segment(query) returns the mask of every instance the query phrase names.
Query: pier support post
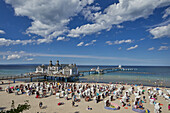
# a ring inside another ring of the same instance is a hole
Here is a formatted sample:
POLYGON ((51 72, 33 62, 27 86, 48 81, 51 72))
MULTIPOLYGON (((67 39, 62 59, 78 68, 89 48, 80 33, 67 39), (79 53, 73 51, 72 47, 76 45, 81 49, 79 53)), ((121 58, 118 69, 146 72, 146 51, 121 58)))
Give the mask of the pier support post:
POLYGON ((90 72, 89 70, 89 74, 90 76, 90 72))
POLYGON ((30 81, 32 82, 32 77, 30 77, 30 81))
POLYGON ((13 83, 15 83, 15 79, 13 79, 13 83))
POLYGON ((67 78, 63 78, 65 79, 65 82, 67 82, 67 78))
POLYGON ((47 76, 45 74, 44 78, 45 80, 47 76))

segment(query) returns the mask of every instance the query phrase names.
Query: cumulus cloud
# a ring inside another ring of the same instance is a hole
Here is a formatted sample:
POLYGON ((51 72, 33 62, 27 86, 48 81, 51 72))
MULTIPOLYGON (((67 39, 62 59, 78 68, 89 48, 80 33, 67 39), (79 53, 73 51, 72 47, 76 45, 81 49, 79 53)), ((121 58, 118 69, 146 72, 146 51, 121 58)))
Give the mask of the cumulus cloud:
POLYGON ((106 41, 105 43, 109 45, 110 45, 114 44, 110 41, 106 41))
POLYGON ((150 51, 156 49, 153 47, 147 49, 150 51))
POLYGON ((123 28, 125 27, 121 25, 117 25, 117 28, 123 28))
POLYGON ((1 30, 0 29, 0 34, 5 34, 5 31, 1 30))
POLYGON ((28 58, 25 60, 29 61, 33 61, 35 59, 33 58, 28 58))
POLYGON ((93 45, 96 41, 97 40, 93 40, 89 43, 86 43, 85 46, 93 45))
POLYGON ((130 39, 126 39, 128 40, 117 40, 113 42, 109 41, 107 41, 105 42, 109 45, 118 44, 128 43, 132 43, 134 41, 130 39))
POLYGON ((11 54, 13 55, 8 55, 7 60, 21 59, 20 58, 22 57, 20 55, 16 54, 11 54))
POLYGON ((119 47, 118 50, 121 50, 122 48, 123 47, 119 47))
POLYGON ((93 3, 95 1, 93 0, 49 0, 51 1, 46 0, 42 0, 38 1, 34 0, 6 0, 4 1, 8 4, 11 4, 14 9, 16 17, 17 16, 26 16, 32 20, 31 26, 26 30, 27 35, 28 34, 31 33, 39 35, 45 38, 46 39, 40 39, 38 44, 46 42, 48 43, 51 42, 52 39, 64 33, 68 30, 67 25, 70 21, 72 17, 77 15, 84 7, 89 5, 93 3))
POLYGON ((155 0, 153 3, 153 0, 119 0, 119 3, 115 3, 109 6, 102 12, 96 13, 97 16, 95 16, 92 24, 88 24, 90 23, 80 26, 70 30, 68 36, 71 36, 78 37, 81 35, 85 35, 94 33, 98 32, 102 30, 109 29, 113 26, 111 25, 117 25, 126 21, 133 21, 139 18, 146 18, 151 14, 153 13, 154 9, 156 9, 156 8, 170 5, 170 1, 168 0, 155 0))
POLYGON ((133 46, 129 48, 127 48, 127 50, 131 50, 137 48, 138 46, 139 45, 134 45, 136 46, 133 46))
POLYGON ((88 6, 88 7, 83 9, 82 12, 82 13, 87 20, 91 21, 95 20, 96 17, 100 14, 102 13, 100 12, 96 12, 102 9, 98 6, 88 6))
POLYGON ((141 38, 140 41, 145 40, 145 38, 141 38))
POLYGON ((158 48, 159 51, 164 50, 168 50, 168 46, 160 46, 159 50, 158 48))
POLYGON ((167 25, 158 27, 152 29, 151 28, 149 32, 154 36, 153 39, 155 39, 165 37, 170 37, 170 31, 169 33, 170 29, 170 24, 167 25))
POLYGON ((19 59, 23 57, 27 57, 25 58, 32 56, 30 57, 34 57, 36 55, 29 53, 24 52, 26 51, 18 51, 10 52, 12 51, 9 51, 5 52, 0 52, 0 56, 1 54, 3 56, 3 60, 6 60, 4 59, 9 60, 19 59))
POLYGON ((134 41, 130 39, 126 40, 119 40, 121 41, 118 40, 114 41, 114 44, 118 44, 127 43, 132 43, 134 41))
POLYGON ((168 7, 165 11, 165 13, 162 18, 165 18, 169 16, 170 14, 170 7, 168 7))
POLYGON ((77 46, 83 46, 84 42, 79 42, 81 43, 77 44, 77 46))
POLYGON ((59 37, 58 36, 57 41, 69 41, 70 39, 71 38, 59 37))
POLYGON ((32 39, 28 40, 14 40, 2 38, 0 38, 0 46, 6 46, 19 44, 26 45, 26 44, 35 42, 35 40, 30 40, 32 39))
POLYGON ((64 40, 66 38, 64 37, 59 37, 58 36, 57 41, 64 40))
POLYGON ((7 59, 6 58, 5 54, 4 56, 3 54, 3 60, 7 59))

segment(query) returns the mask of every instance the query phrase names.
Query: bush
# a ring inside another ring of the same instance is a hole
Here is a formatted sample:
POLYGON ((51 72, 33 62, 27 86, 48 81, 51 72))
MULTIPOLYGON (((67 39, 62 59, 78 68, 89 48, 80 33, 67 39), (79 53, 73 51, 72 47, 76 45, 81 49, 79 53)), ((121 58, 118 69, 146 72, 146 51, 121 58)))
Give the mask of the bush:
POLYGON ((2 111, 0 112, 3 113, 19 113, 25 111, 23 110, 28 110, 32 107, 28 104, 30 102, 27 100, 26 99, 25 104, 20 104, 16 107, 18 108, 15 108, 14 101, 15 100, 12 100, 11 109, 10 110, 2 111))

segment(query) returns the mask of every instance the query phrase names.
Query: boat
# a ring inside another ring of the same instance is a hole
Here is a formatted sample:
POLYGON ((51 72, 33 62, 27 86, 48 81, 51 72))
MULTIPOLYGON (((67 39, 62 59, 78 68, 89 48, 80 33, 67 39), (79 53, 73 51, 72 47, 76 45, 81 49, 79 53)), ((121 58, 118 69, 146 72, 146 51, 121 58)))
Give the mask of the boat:
POLYGON ((96 71, 96 68, 91 68, 90 72, 91 71, 96 71))

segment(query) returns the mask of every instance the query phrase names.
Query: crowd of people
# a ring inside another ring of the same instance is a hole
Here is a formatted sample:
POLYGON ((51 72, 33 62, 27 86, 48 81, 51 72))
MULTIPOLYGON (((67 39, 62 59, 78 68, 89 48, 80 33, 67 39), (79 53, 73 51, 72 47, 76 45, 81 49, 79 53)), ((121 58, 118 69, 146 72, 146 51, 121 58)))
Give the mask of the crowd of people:
MULTIPOLYGON (((141 110, 145 109, 143 103, 146 103, 146 98, 144 94, 146 91, 144 90, 144 86, 135 87, 134 85, 126 89, 124 85, 106 84, 91 84, 73 83, 69 83, 49 82, 40 82, 36 83, 29 83, 12 86, 11 87, 9 86, 4 89, 8 93, 13 93, 13 91, 16 95, 20 95, 25 94, 29 96, 31 95, 35 95, 35 98, 45 98, 49 96, 55 95, 57 99, 61 98, 65 98, 67 100, 72 99, 72 106, 75 106, 75 102, 80 102, 82 98, 83 99, 88 102, 92 100, 96 103, 100 102, 100 101, 106 99, 104 98, 109 97, 104 101, 104 105, 108 107, 110 106, 112 101, 119 99, 122 107, 131 106, 135 109, 139 109, 141 110), (134 93, 135 97, 134 99, 130 99, 132 94, 134 93)), ((162 97, 169 102, 170 93, 168 89, 166 94, 161 89, 155 88, 147 88, 148 96, 150 104, 154 104, 154 112, 156 113, 160 113, 161 111, 160 103, 157 102, 158 96, 162 97)), ((41 102, 40 107, 43 106, 41 102)), ((88 109, 90 108, 88 105, 88 109)))

